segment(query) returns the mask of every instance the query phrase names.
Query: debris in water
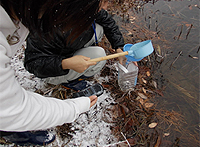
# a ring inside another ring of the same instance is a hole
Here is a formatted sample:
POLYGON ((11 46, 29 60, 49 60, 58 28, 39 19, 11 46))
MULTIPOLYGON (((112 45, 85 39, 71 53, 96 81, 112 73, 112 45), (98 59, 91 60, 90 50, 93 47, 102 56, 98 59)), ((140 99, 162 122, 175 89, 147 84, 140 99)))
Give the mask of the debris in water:
POLYGON ((149 124, 149 128, 155 128, 156 127, 158 123, 154 123, 156 122, 149 124))
POLYGON ((144 104, 146 108, 149 108, 153 106, 155 104, 153 103, 146 103, 144 104))

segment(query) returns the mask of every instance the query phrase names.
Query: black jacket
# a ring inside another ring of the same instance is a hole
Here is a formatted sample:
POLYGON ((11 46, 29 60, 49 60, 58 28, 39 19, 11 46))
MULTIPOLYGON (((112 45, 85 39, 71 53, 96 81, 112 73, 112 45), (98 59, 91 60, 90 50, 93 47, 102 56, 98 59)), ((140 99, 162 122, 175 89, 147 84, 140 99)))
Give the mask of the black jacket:
MULTIPOLYGON (((31 73, 32 73, 38 77, 42 78, 59 76, 67 74, 70 70, 63 70, 61 64, 63 59, 67 58, 72 57, 75 52, 80 49, 84 47, 84 46, 92 37, 94 33, 92 27, 86 31, 79 36, 72 44, 68 45, 67 46, 65 38, 67 35, 67 33, 64 37, 63 35, 55 35, 53 40, 49 42, 45 40, 41 41, 40 37, 35 34, 34 35, 30 33, 27 39, 27 46, 25 52, 25 59, 24 64, 26 69, 31 73)), ((122 35, 120 31, 113 18, 106 11, 102 9, 98 14, 96 18, 95 22, 102 26, 104 30, 104 33, 114 49, 116 49, 124 46, 124 40, 122 35)))

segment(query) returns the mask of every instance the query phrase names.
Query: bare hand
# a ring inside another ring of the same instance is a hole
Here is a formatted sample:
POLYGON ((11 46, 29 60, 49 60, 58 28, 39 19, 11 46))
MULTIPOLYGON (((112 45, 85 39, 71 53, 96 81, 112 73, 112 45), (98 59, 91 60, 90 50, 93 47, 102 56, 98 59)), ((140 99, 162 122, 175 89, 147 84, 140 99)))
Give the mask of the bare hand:
POLYGON ((97 97, 96 95, 93 95, 89 97, 90 99, 90 108, 96 103, 98 98, 97 97))
MULTIPOLYGON (((120 65, 121 63, 123 66, 126 61, 127 60, 125 56, 120 56, 121 57, 118 57, 120 65)), ((119 53, 123 52, 120 48, 115 51, 118 53, 119 53)))
MULTIPOLYGON (((120 56, 122 57, 118 57, 120 65, 121 63, 123 66, 126 61, 127 60, 125 56, 120 56)), ((118 52, 116 53, 124 52, 120 49, 115 50, 118 52)), ((137 67, 138 65, 136 61, 133 62, 137 67)))
POLYGON ((71 69, 79 73, 81 73, 85 71, 88 67, 96 64, 96 62, 94 62, 88 61, 91 59, 88 57, 80 55, 75 55, 77 56, 73 56, 73 57, 62 60, 62 68, 65 69, 71 69))
POLYGON ((133 62, 137 67, 138 65, 136 61, 133 62))

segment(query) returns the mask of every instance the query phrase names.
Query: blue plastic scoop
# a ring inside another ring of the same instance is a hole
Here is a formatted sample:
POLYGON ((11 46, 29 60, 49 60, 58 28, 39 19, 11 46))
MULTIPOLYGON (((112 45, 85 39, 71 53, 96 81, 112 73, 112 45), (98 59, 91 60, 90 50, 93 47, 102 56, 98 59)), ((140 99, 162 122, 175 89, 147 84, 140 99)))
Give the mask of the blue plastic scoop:
POLYGON ((92 59, 89 61, 93 61, 97 62, 110 59, 122 56, 126 56, 126 57, 128 61, 139 61, 143 59, 145 57, 151 54, 153 51, 154 50, 151 40, 145 40, 147 41, 140 42, 133 45, 134 44, 128 44, 124 45, 123 50, 125 52, 119 53, 118 53, 110 55, 104 57, 94 58, 96 59, 92 59))
POLYGON ((147 40, 147 41, 140 42, 133 45, 134 44, 126 44, 123 49, 125 53, 127 51, 128 51, 128 55, 126 55, 126 58, 130 61, 139 61, 143 59, 145 57, 151 54, 153 51, 154 50, 151 40, 147 40))

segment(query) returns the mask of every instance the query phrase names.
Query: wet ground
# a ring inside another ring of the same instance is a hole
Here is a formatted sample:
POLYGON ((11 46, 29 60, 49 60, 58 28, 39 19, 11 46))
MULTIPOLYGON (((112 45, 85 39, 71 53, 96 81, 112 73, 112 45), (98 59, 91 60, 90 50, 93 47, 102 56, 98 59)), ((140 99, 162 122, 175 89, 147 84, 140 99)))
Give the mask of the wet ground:
POLYGON ((162 108, 180 113, 184 117, 184 121, 180 124, 184 129, 178 131, 170 132, 172 141, 176 140, 178 142, 177 146, 186 146, 190 145, 192 147, 199 145, 199 131, 200 127, 199 118, 200 111, 199 110, 199 66, 200 32, 199 23, 200 25, 200 5, 198 0, 185 0, 181 1, 164 1, 150 2, 141 6, 130 8, 126 2, 124 5, 124 10, 119 12, 115 11, 112 13, 118 24, 121 28, 123 33, 126 37, 126 43, 132 43, 149 39, 152 40, 155 51, 154 55, 156 59, 152 67, 153 77, 157 84, 158 88, 162 89, 163 95, 161 96, 158 95, 155 97, 158 102, 157 106, 158 110, 162 108))

